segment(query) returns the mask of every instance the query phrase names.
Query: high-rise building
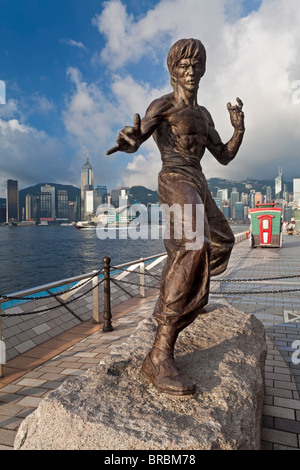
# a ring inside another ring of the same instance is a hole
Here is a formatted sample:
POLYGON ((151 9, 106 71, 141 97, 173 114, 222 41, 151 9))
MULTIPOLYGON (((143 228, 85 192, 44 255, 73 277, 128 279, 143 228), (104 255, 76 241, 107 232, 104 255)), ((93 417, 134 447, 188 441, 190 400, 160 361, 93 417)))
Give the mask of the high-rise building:
POLYGON ((219 189, 217 192, 217 198, 221 200, 222 201, 227 201, 228 199, 228 189, 219 189))
POLYGON ((68 219, 69 217, 69 207, 68 194, 67 190, 58 190, 57 199, 57 218, 60 219, 68 219))
POLYGON ((236 218, 235 211, 235 203, 239 201, 239 194, 235 187, 232 191, 231 194, 230 198, 231 200, 231 215, 233 219, 236 218))
POLYGON ((18 181, 16 180, 7 180, 7 189, 6 212, 6 222, 9 223, 14 222, 18 222, 19 218, 19 200, 18 181))
POLYGON ((223 208, 223 213, 224 217, 228 220, 230 219, 230 206, 228 205, 224 205, 223 208))
POLYGON ((107 191, 107 187, 105 186, 97 186, 94 191, 94 211, 96 214, 97 207, 100 205, 107 203, 107 195, 108 197, 107 191))
POLYGON ((271 202, 272 200, 272 188, 271 186, 267 186, 266 191, 266 196, 267 202, 271 202))
POLYGON ((282 168, 283 167, 279 167, 278 171, 278 175, 275 179, 275 197, 276 199, 280 199, 282 195, 283 185, 282 168))
POLYGON ((293 181, 293 198, 294 202, 298 204, 299 208, 300 206, 300 178, 294 178, 293 181))
POLYGON ((34 220, 36 217, 37 205, 36 196, 28 194, 26 194, 25 199, 25 220, 34 220))
POLYGON ((255 192, 255 207, 258 204, 262 204, 263 202, 263 197, 261 193, 262 192, 255 192))
POLYGON ((92 188, 89 188, 89 185, 86 185, 85 188, 84 192, 85 200, 84 212, 84 216, 85 220, 87 218, 94 213, 94 192, 92 188))
POLYGON ((88 187, 88 190, 93 190, 94 186, 94 173, 88 157, 86 162, 83 166, 81 172, 81 216, 82 220, 85 220, 85 205, 86 207, 85 199, 86 197, 85 192, 88 187))
POLYGON ((240 221, 243 221, 244 219, 244 206, 243 202, 236 202, 235 205, 235 218, 240 221))
MULTIPOLYGON (((41 186, 41 195, 45 193, 50 194, 50 215, 46 218, 52 218, 54 219, 56 215, 55 193, 55 187, 47 184, 43 186, 41 186)), ((48 211, 47 212, 48 214, 49 210, 49 207, 48 209, 49 201, 49 197, 45 198, 42 198, 41 201, 45 202, 46 205, 45 205, 43 209, 48 211), (45 201, 47 200, 47 204, 45 201), (47 205, 47 209, 46 208, 47 205)))
POLYGON ((40 197, 40 219, 52 219, 52 194, 49 192, 41 192, 40 197))

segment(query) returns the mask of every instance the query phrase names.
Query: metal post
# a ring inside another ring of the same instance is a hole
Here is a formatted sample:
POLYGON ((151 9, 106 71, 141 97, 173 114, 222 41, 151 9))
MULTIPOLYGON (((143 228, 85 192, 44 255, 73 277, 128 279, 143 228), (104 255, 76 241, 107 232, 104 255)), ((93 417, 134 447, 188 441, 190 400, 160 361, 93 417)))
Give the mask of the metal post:
POLYGON ((141 297, 145 297, 145 263, 143 260, 140 264, 140 293, 141 297))
POLYGON ((110 264, 111 260, 108 256, 103 258, 104 280, 104 312, 103 316, 104 320, 103 331, 106 332, 112 331, 113 329, 111 322, 111 317, 112 317, 111 313, 110 290, 110 264))
POLYGON ((98 323, 100 322, 99 301, 99 298, 98 275, 95 275, 92 280, 93 292, 93 322, 98 323))

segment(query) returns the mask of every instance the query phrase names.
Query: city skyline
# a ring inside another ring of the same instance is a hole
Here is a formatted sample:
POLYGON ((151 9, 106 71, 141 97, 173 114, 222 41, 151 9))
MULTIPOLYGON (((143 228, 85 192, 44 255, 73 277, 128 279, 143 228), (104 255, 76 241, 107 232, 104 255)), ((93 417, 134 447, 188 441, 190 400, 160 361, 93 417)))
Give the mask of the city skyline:
MULTIPOLYGON (((95 185, 93 168, 88 157, 81 170, 81 186, 76 196, 75 201, 69 200, 69 194, 67 189, 63 188, 58 189, 52 184, 45 183, 36 185, 40 187, 37 195, 31 194, 31 188, 26 189, 25 202, 19 206, 19 192, 17 180, 7 180, 6 223, 32 220, 39 221, 43 220, 59 223, 70 221, 89 221, 97 217, 97 208, 103 204, 111 205, 118 207, 122 191, 128 205, 141 203, 138 197, 134 197, 131 193, 133 188, 125 187, 108 190, 106 185, 95 185)), ((283 175, 283 167, 278 167, 278 174, 272 182, 265 180, 261 181, 248 179, 237 182, 213 178, 214 183, 212 188, 208 179, 208 186, 217 205, 227 219, 234 220, 247 221, 250 208, 255 208, 257 204, 272 203, 276 202, 282 207, 284 218, 290 220, 294 209, 299 206, 300 178, 294 178, 292 182, 285 182, 283 175)), ((1 207, 0 222, 3 222, 3 204, 1 207)), ((158 192, 156 201, 151 201, 150 205, 158 205, 158 192)))
POLYGON ((0 36, 0 80, 6 84, 6 104, 0 104, 0 197, 5 197, 6 179, 18 179, 21 189, 37 181, 42 181, 45 174, 50 181, 80 186, 80 170, 88 154, 92 160, 95 174, 99 175, 99 183, 114 187, 138 184, 155 188, 161 164, 159 154, 151 138, 134 155, 120 154, 107 157, 104 152, 113 145, 118 132, 123 126, 132 124, 134 113, 139 112, 142 116, 152 100, 172 90, 166 65, 166 57, 171 44, 181 37, 200 37, 207 50, 207 71, 200 85, 198 102, 210 110, 218 130, 224 142, 230 138, 232 131, 225 103, 239 96, 243 99, 246 119, 246 135, 240 155, 228 167, 221 167, 207 152, 203 160, 203 168, 207 178, 220 177, 235 179, 275 177, 278 167, 285 165, 285 178, 291 181, 299 163, 300 136, 299 131, 299 100, 293 99, 300 76, 299 47, 299 31, 300 11, 297 0, 216 0, 212 2, 201 0, 144 0, 140 2, 115 0, 102 1, 92 0, 83 4, 78 0, 26 1, 2 0, 0 6, 2 25, 0 36))

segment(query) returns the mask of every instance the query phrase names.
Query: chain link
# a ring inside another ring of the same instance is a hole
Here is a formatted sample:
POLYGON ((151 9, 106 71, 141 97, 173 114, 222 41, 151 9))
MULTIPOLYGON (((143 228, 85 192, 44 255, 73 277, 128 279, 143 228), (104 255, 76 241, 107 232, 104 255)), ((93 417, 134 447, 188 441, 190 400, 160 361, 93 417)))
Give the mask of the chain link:
MULTIPOLYGON (((77 289, 78 288, 78 284, 76 284, 76 285, 67 289, 50 294, 43 296, 30 297, 30 296, 23 297, 6 295, 1 295, 0 293, 0 298, 4 299, 5 300, 21 300, 32 301, 36 300, 47 299, 53 297, 53 294, 59 296, 77 289)), ((100 271, 96 272, 93 276, 87 279, 80 287, 81 288, 85 287, 93 278, 99 275, 102 271, 101 269, 100 271)))
MULTIPOLYGON (((64 306, 81 298, 89 293, 100 285, 104 279, 101 279, 97 284, 77 297, 54 307, 48 307, 42 310, 12 314, 7 314, 1 313, 0 316, 2 317, 23 316, 44 313, 56 309, 60 306, 64 306)), ((294 289, 261 290, 239 291, 232 291, 228 292, 224 291, 220 291, 210 292, 211 295, 242 295, 280 293, 299 292, 300 288, 294 289)), ((300 274, 261 278, 232 279, 228 278, 218 279, 213 279, 213 282, 223 283, 238 282, 256 282, 273 280, 277 280, 299 278, 300 274)), ((7 300, 27 300, 25 301, 40 300, 53 298, 53 293, 42 297, 24 297, 0 295, 0 298, 7 300)), ((122 283, 137 287, 148 287, 144 284, 131 282, 129 281, 111 278, 111 281, 116 284, 118 283, 122 283)), ((60 296, 66 293, 68 293, 78 288, 77 283, 75 286, 55 293, 54 296, 60 296)), ((99 270, 82 285, 79 287, 81 288, 85 287, 92 279, 100 274, 104 270, 99 270)), ((111 267, 111 270, 118 270, 132 274, 140 274, 123 268, 115 267, 111 267)), ((153 277, 155 280, 159 281, 158 277, 147 270, 145 270, 144 275, 153 277)), ((156 286, 150 286, 160 290, 160 285, 156 286)))
MULTIPOLYGON (((44 309, 30 312, 26 312, 18 313, 12 314, 14 313, 8 314, 2 313, 1 312, 0 317, 7 317, 24 316, 36 314, 46 313, 46 312, 57 309, 58 307, 62 307, 71 303, 81 298, 89 293, 100 285, 104 280, 105 279, 101 279, 97 284, 81 294, 75 298, 69 300, 63 303, 52 307, 48 307, 44 309)), ((41 300, 41 297, 39 297, 38 300, 41 300)), ((51 298, 53 298, 53 295, 51 295, 51 298)))

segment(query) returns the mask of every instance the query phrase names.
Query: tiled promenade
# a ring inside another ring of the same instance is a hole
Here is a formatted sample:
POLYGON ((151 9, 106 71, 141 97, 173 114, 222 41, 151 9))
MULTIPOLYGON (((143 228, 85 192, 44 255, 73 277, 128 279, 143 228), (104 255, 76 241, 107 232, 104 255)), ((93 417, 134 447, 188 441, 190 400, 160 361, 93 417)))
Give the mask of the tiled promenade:
MULTIPOLYGON (((221 296, 238 309, 255 314, 265 326, 268 345, 268 354, 265 371, 266 385, 265 404, 262 429, 262 450, 300 450, 300 364, 293 364, 294 357, 299 358, 294 341, 300 341, 300 291, 292 291, 300 286, 299 278, 291 278, 283 277, 300 273, 300 237, 285 235, 282 249, 251 249, 247 240, 235 245, 226 276, 238 282, 219 282, 216 277, 212 282, 212 303, 221 296), (257 280, 275 277, 283 278, 274 280, 257 280), (254 281, 242 282, 238 279, 253 279, 254 281)), ((17 429, 24 418, 35 409, 46 394, 51 390, 56 388, 66 379, 75 374, 82 374, 88 368, 99 362, 103 356, 108 354, 114 346, 125 341, 140 320, 151 315, 158 290, 153 288, 146 291, 146 298, 135 297, 127 300, 113 307, 113 331, 109 333, 102 333, 102 324, 95 324, 90 320, 80 324, 9 361, 4 368, 4 376, 0 381, 0 450, 12 449, 17 429)))

